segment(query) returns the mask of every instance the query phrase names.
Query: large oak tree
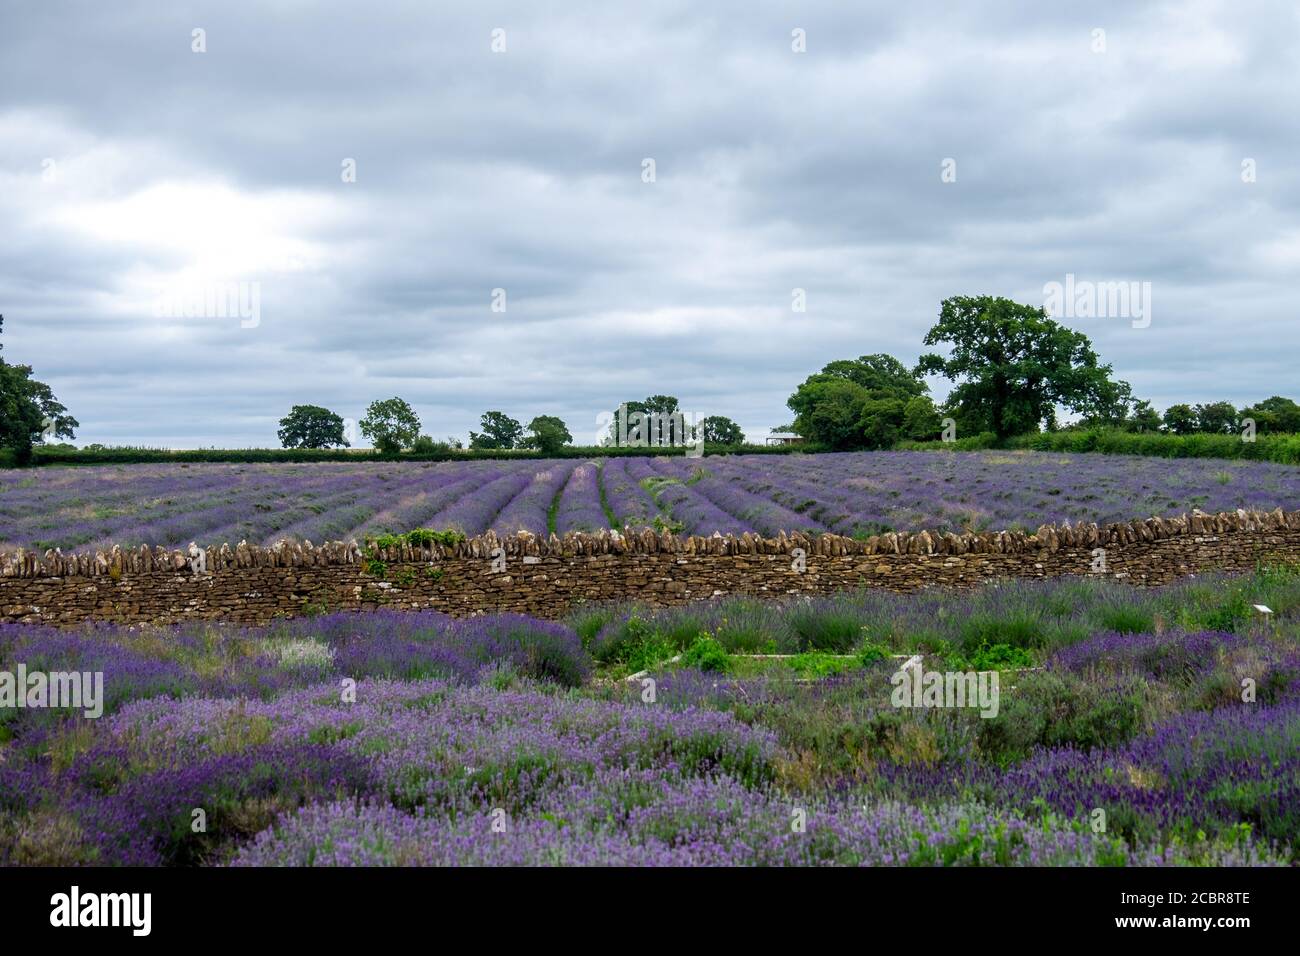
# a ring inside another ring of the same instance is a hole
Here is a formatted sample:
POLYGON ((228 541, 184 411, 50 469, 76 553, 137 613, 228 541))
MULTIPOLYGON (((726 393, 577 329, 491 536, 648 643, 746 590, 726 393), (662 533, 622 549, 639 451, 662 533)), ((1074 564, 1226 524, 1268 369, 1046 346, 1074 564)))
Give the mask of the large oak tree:
POLYGON ((1054 322, 1043 308, 1020 304, 1005 298, 956 296, 942 301, 938 322, 930 329, 923 342, 929 346, 945 343, 952 345, 948 358, 932 353, 921 356, 915 371, 919 374, 939 374, 956 382, 946 406, 959 413, 959 425, 965 430, 994 432, 999 439, 1054 426, 1057 405, 1085 415, 1104 414, 1130 393, 1126 383, 1111 381, 1112 366, 1101 364, 1087 336, 1054 322))
POLYGON ((284 448, 304 448, 319 449, 337 446, 350 447, 344 433, 344 419, 327 408, 311 405, 295 405, 279 423, 278 436, 284 448))

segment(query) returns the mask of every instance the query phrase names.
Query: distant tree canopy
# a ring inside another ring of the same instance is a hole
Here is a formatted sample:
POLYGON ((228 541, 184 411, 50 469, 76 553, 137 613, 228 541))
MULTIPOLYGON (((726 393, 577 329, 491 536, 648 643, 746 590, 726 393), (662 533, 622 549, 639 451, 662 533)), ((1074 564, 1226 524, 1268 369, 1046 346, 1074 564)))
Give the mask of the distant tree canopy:
POLYGON ((925 439, 937 437, 940 427, 939 415, 927 395, 928 386, 894 357, 883 354, 871 354, 852 360, 833 361, 804 381, 786 403, 796 415, 792 428, 799 435, 838 450, 890 447, 901 439, 925 439))
POLYGON ((613 412, 613 420, 610 427, 610 439, 612 444, 619 444, 625 434, 632 440, 632 436, 638 436, 642 443, 656 445, 676 445, 692 439, 693 435, 677 435, 678 431, 693 431, 689 424, 675 416, 679 413, 679 403, 677 397, 666 395, 652 395, 641 401, 634 400, 625 402, 613 412), (626 432, 621 418, 621 409, 626 409, 628 420, 626 432))
POLYGON ((890 447, 901 440, 928 440, 938 437, 945 415, 955 418, 959 434, 974 436, 985 432, 998 441, 1045 430, 1098 428, 1182 435, 1198 433, 1231 434, 1251 424, 1262 433, 1300 433, 1300 403, 1278 395, 1239 410, 1227 401, 1171 405, 1162 415, 1149 401, 1135 398, 1129 383, 1112 377, 1112 365, 1101 363, 1088 337, 1049 319, 1044 309, 993 296, 957 296, 942 301, 938 321, 925 335, 925 345, 949 344, 948 357, 927 352, 910 372, 895 357, 879 354, 832 362, 804 381, 786 403, 796 414, 795 422, 772 431, 790 431, 837 450, 890 447), (955 383, 942 407, 936 410, 921 376, 938 373, 955 383), (1059 408, 1079 415, 1072 425, 1061 426, 1056 419, 1059 408))
POLYGON ((1281 432, 1300 433, 1300 405, 1290 399, 1279 396, 1274 396, 1247 407, 1240 410, 1240 417, 1253 419, 1258 430, 1268 432, 1281 432))
POLYGON ((1154 432, 1159 430, 1161 423, 1160 413, 1153 407, 1151 402, 1147 400, 1135 401, 1131 412, 1124 424, 1127 430, 1145 432, 1154 432))
POLYGON ((491 449, 508 450, 518 446, 523 436, 523 427, 519 422, 499 411, 486 411, 481 417, 482 433, 470 431, 470 449, 491 449))
POLYGON ((527 426, 528 434, 523 438, 522 447, 534 448, 545 453, 552 454, 557 452, 565 446, 572 443, 573 438, 564 422, 556 416, 543 415, 534 417, 527 426))
POLYGON ((430 436, 421 434, 412 442, 410 450, 415 453, 425 455, 438 453, 445 454, 462 448, 463 446, 460 440, 454 437, 450 437, 445 440, 436 440, 430 436))
POLYGON ((956 296, 942 301, 939 320, 923 339, 926 345, 949 343, 952 347, 948 358, 932 353, 921 355, 916 374, 938 374, 956 382, 945 407, 955 412, 959 427, 968 433, 991 431, 1000 439, 1056 426, 1056 406, 1102 419, 1111 418, 1132 399, 1127 383, 1111 381, 1112 366, 1100 364, 1088 338, 1049 319, 1044 308, 1020 304, 1005 298, 956 296))
POLYGON ((398 396, 389 399, 372 402, 359 425, 360 432, 372 441, 375 448, 384 454, 394 454, 412 445, 419 436, 421 423, 411 406, 398 396))
POLYGON ((720 445, 738 445, 743 443, 745 436, 740 426, 726 416, 706 416, 701 423, 704 442, 720 445))
POLYGON ((1193 434, 1197 429, 1197 421, 1195 413, 1190 405, 1180 403, 1168 407, 1165 411, 1163 417, 1164 428, 1167 432, 1178 435, 1193 434))
POLYGON ((646 410, 645 402, 631 400, 621 404, 619 408, 614 409, 609 431, 609 443, 617 444, 622 440, 620 436, 624 434, 625 426, 622 420, 622 416, 625 411, 630 420, 635 412, 644 414, 646 410))
POLYGON ((1164 430, 1171 434, 1184 435, 1199 433, 1213 433, 1220 434, 1234 432, 1238 430, 1239 414, 1231 403, 1224 401, 1193 405, 1175 404, 1166 409, 1163 418, 1164 430))
POLYGON ((280 420, 279 439, 284 448, 314 448, 349 447, 349 443, 344 436, 344 421, 339 415, 323 407, 311 405, 294 405, 286 417, 280 420))
POLYGON ((1230 402, 1224 401, 1205 404, 1198 404, 1195 408, 1197 427, 1199 431, 1207 433, 1226 433, 1238 431, 1238 414, 1235 408, 1230 402))
MULTIPOLYGON (((1148 400, 1139 400, 1134 397, 1127 382, 1121 381, 1112 381, 1104 385, 1094 406, 1084 414, 1077 423, 1064 427, 1076 429, 1101 428, 1116 429, 1131 432, 1159 431, 1162 423, 1161 415, 1148 400)), ((1049 420, 1049 428, 1055 428, 1055 423, 1049 420)))
MULTIPOLYGON (((10 364, 0 357, 0 448, 12 449, 19 464, 30 461, 34 444, 44 442, 56 437, 73 438, 79 422, 67 413, 67 408, 55 398, 49 386, 32 378, 32 366, 10 364)), ((3 332, 3 316, 0 314, 0 332, 3 332)))

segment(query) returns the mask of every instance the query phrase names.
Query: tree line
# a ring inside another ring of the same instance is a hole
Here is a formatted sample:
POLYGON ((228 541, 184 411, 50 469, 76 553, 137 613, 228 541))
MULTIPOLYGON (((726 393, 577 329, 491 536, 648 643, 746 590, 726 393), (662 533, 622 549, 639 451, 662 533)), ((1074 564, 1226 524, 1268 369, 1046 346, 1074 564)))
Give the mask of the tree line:
MULTIPOLYGON (((412 406, 400 397, 371 402, 357 429, 383 454, 395 454, 405 451, 425 454, 463 448, 462 443, 453 437, 441 442, 421 433, 422 425, 412 406)), ((501 450, 524 449, 554 453, 574 442, 566 422, 553 415, 537 415, 525 426, 500 410, 488 410, 480 416, 480 431, 469 432, 469 448, 477 450, 501 450)), ((708 416, 697 425, 689 425, 690 437, 671 433, 679 410, 678 398, 657 394, 642 401, 630 400, 614 411, 608 443, 619 433, 621 411, 651 415, 665 430, 656 436, 656 443, 667 444, 695 438, 694 428, 702 429, 705 442, 720 445, 741 445, 745 436, 737 424, 725 416, 708 416)), ((345 420, 335 412, 317 405, 295 405, 281 421, 278 436, 282 447, 315 449, 351 447, 345 433, 345 420)))
POLYGON ((1260 432, 1300 432, 1300 404, 1278 395, 1238 410, 1226 400, 1195 405, 1175 404, 1160 414, 1149 401, 1136 399, 1128 382, 1114 378, 1112 365, 1101 363, 1087 336, 1051 320, 1043 308, 989 296, 944 299, 937 322, 925 335, 924 346, 948 345, 947 356, 926 352, 911 369, 890 355, 876 354, 831 362, 800 385, 787 404, 797 417, 787 429, 815 443, 838 450, 890 448, 899 442, 940 439, 947 424, 953 435, 988 435, 998 442, 1038 432, 1099 428, 1184 435, 1196 433, 1227 434, 1252 426, 1260 432), (938 406, 928 396, 927 374, 939 375, 954 382, 946 400, 938 406), (1058 419, 1059 408, 1080 415, 1079 421, 1063 426, 1058 419))
MULTIPOLYGON (((879 353, 831 362, 801 383, 787 401, 795 421, 772 431, 791 431, 817 446, 835 450, 887 449, 902 441, 931 441, 948 432, 965 436, 986 435, 997 442, 1039 433, 1098 428, 1171 435, 1228 434, 1250 429, 1265 433, 1300 433, 1300 404, 1276 395, 1237 410, 1229 401, 1171 405, 1160 414, 1149 401, 1136 399, 1128 382, 1115 378, 1111 364, 1102 364, 1088 337, 1053 321, 1042 308, 990 296, 957 296, 942 301, 938 320, 924 338, 924 346, 947 346, 947 354, 925 353, 911 369, 893 356, 879 353), (939 375, 954 383, 945 401, 937 405, 930 397, 925 375, 939 375), (1061 408, 1080 417, 1066 426, 1057 418, 1061 408)), ((0 445, 19 465, 30 461, 34 446, 59 438, 73 439, 78 422, 26 365, 10 364, 0 355, 0 445)), ((649 421, 657 431, 650 444, 678 444, 699 439, 716 446, 740 446, 746 438, 739 426, 725 415, 687 424, 675 396, 654 395, 622 403, 613 413, 606 444, 616 444, 628 424, 649 421)), ((420 419, 408 401, 397 397, 371 402, 358 428, 380 453, 438 453, 463 448, 460 439, 437 440, 423 433, 420 419)), ((526 426, 502 411, 483 412, 478 431, 470 431, 469 448, 487 450, 528 449, 552 454, 574 443, 567 424, 555 415, 537 415, 526 426)), ((295 405, 279 423, 278 437, 283 448, 322 449, 350 447, 341 415, 318 405, 295 405)))

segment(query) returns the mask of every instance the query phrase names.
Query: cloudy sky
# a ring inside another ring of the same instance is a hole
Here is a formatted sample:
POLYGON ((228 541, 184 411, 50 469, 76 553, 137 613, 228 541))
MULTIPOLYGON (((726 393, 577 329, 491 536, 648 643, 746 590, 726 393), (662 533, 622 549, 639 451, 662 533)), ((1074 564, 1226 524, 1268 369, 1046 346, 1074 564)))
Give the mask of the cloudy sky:
POLYGON ((1300 393, 1297 279, 1300 275, 1300 10, 1293 2, 1185 3, 868 3, 562 3, 52 2, 0 6, 0 304, 5 359, 32 364, 81 422, 78 443, 273 447, 277 421, 294 403, 321 404, 358 419, 369 401, 398 394, 413 403, 429 434, 465 436, 484 409, 562 416, 580 441, 590 440, 599 412, 654 392, 678 395, 686 411, 734 417, 754 439, 791 418, 784 401, 804 377, 830 360, 887 351, 912 364, 945 296, 994 293, 1041 305, 1049 282, 1150 282, 1149 318, 1068 316, 1139 395, 1166 404, 1300 393), (184 315, 185 299, 216 288, 243 290, 246 313, 184 315))

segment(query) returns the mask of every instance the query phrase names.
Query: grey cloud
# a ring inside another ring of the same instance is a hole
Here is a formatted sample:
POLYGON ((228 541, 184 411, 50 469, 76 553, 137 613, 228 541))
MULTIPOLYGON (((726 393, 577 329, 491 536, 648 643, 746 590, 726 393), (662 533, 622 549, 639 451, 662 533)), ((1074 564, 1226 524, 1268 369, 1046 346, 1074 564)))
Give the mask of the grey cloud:
POLYGON ((1294 75, 1299 19, 1287 3, 1090 4, 1085 10, 1019 3, 808 5, 783 10, 740 3, 532 8, 490 3, 449 7, 413 2, 393 4, 46 4, 0 16, 0 214, 10 227, 0 257, 6 356, 33 364, 83 422, 79 440, 147 444, 274 444, 275 421, 294 402, 322 403, 357 418, 369 400, 399 393, 415 404, 432 435, 466 434, 484 409, 561 414, 580 435, 618 401, 664 391, 690 409, 733 416, 756 438, 791 417, 783 402, 800 380, 829 360, 883 350, 913 361, 945 295, 991 293, 1041 302, 1043 284, 1065 277, 1153 282, 1153 325, 1137 331, 1122 320, 1076 320, 1119 374, 1158 405, 1224 397, 1240 403, 1289 389, 1299 337, 1289 296, 1300 257, 1294 75), (263 321, 251 330, 230 319, 160 320, 149 312, 151 284, 190 265, 217 278, 261 282, 263 321), (86 218, 96 203, 138 210, 151 187, 229 188, 234 212, 201 204, 174 241, 86 218), (43 158, 59 160, 57 189, 39 183, 43 158), (490 53, 489 31, 505 27, 509 53, 490 53), (189 52, 191 28, 207 29, 208 53, 189 52), (1241 158, 1257 158, 1258 182, 1241 183, 1241 158), (807 289, 809 312, 790 312, 792 288, 807 289), (958 182, 940 183, 939 162, 956 158, 958 182), (790 52, 792 28, 807 30, 808 53, 790 52), (1092 28, 1107 30, 1107 53, 1089 50, 1092 28), (340 181, 342 159, 357 160, 357 183, 340 181), (509 311, 492 313, 489 296, 505 287, 509 311), (644 157, 656 159, 657 183, 640 181, 644 157))

